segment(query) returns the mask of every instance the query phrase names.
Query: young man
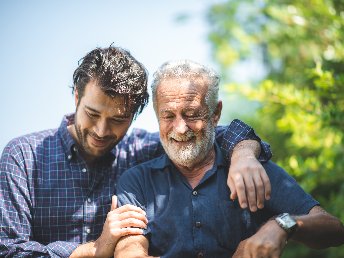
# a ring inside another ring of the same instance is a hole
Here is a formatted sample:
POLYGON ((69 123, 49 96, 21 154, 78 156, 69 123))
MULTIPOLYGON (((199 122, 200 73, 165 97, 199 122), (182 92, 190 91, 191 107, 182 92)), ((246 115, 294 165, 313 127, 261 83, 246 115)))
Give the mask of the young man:
POLYGON ((240 208, 237 202, 227 202, 230 192, 226 184, 227 166, 218 145, 214 143, 216 127, 221 115, 222 103, 218 99, 218 90, 219 78, 216 73, 206 67, 190 61, 184 60, 164 64, 157 72, 152 86, 154 107, 159 122, 160 138, 166 153, 160 157, 137 166, 127 171, 120 179, 117 192, 119 204, 132 204, 144 209, 147 213, 148 225, 144 235, 122 237, 116 246, 115 258, 148 257, 152 256, 185 258, 194 257, 225 258, 232 257, 240 242, 245 239, 234 257, 254 257, 275 258, 280 256, 288 236, 296 240, 315 248, 322 248, 344 244, 344 228, 340 221, 322 210, 314 199, 303 191, 292 178, 279 167, 270 161, 263 165, 273 185, 271 199, 266 203, 264 208, 255 213, 240 208))
MULTIPOLYGON (((116 209, 115 204, 110 210, 112 194, 116 191, 117 180, 126 169, 162 154, 163 150, 159 142, 159 135, 155 133, 151 134, 142 130, 133 130, 131 135, 125 136, 132 121, 142 110, 148 101, 147 84, 147 74, 145 68, 125 50, 115 47, 102 49, 97 48, 85 56, 73 75, 76 110, 75 114, 65 116, 59 128, 30 134, 12 140, 4 149, 0 163, 0 257, 33 257, 87 257, 112 255, 117 241, 122 236, 130 234, 141 234, 147 220, 143 211, 134 206, 129 205, 116 209)), ((225 156, 229 158, 236 143, 244 147, 235 148, 231 160, 232 166, 237 169, 231 169, 229 179, 231 190, 236 191, 240 201, 244 203, 248 201, 252 209, 256 211, 256 201, 260 209, 263 205, 264 193, 269 194, 269 183, 264 170, 258 161, 252 158, 254 151, 259 154, 259 144, 252 144, 250 140, 247 149, 241 140, 251 139, 260 141, 251 128, 236 119, 228 128, 218 128, 218 135, 226 152, 225 156), (253 191, 246 192, 243 186, 253 187, 253 191)), ((267 145, 262 145, 261 160, 267 160, 271 156, 267 145)))

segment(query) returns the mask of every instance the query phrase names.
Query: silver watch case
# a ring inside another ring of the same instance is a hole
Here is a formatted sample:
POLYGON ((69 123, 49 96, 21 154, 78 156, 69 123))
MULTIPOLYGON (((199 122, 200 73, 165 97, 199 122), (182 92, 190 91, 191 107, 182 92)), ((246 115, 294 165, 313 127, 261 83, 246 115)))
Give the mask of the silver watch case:
POLYGON ((275 219, 279 226, 287 232, 288 236, 288 238, 294 233, 297 228, 298 225, 296 221, 291 217, 289 213, 284 213, 282 214, 277 216, 275 219))

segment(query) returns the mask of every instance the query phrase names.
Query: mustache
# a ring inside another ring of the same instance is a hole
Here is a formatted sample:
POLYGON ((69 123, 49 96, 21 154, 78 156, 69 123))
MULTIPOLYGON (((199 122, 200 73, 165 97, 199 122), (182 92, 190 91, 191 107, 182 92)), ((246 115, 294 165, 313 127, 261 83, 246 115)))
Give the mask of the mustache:
POLYGON ((112 139, 116 140, 118 138, 114 136, 110 136, 100 137, 95 133, 93 132, 89 132, 89 135, 95 139, 99 141, 103 141, 114 140, 112 139))
POLYGON ((178 141, 186 141, 190 140, 196 136, 194 132, 192 131, 188 131, 184 134, 179 134, 174 132, 170 132, 168 135, 168 137, 171 141, 171 139, 178 141))

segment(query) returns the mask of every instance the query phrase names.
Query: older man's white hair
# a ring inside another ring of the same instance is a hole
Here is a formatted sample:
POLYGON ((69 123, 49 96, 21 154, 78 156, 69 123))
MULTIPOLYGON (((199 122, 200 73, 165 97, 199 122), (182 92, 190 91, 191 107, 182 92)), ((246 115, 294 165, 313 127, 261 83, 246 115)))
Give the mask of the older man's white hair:
POLYGON ((174 61, 169 61, 160 66, 158 70, 154 73, 153 77, 153 81, 151 86, 153 98, 153 106, 156 111, 156 93, 158 85, 165 79, 191 78, 203 78, 209 83, 208 88, 205 99, 207 105, 209 110, 209 114, 211 114, 215 111, 218 101, 219 83, 220 79, 218 74, 214 70, 210 68, 193 61, 189 60, 178 60, 174 61))

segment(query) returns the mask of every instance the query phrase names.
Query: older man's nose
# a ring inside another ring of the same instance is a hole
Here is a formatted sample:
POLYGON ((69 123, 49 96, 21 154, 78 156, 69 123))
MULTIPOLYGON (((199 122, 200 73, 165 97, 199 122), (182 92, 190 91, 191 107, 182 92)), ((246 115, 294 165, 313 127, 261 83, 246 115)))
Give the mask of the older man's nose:
POLYGON ((177 118, 174 123, 175 132, 180 134, 184 134, 188 131, 188 127, 186 121, 182 118, 177 118))

